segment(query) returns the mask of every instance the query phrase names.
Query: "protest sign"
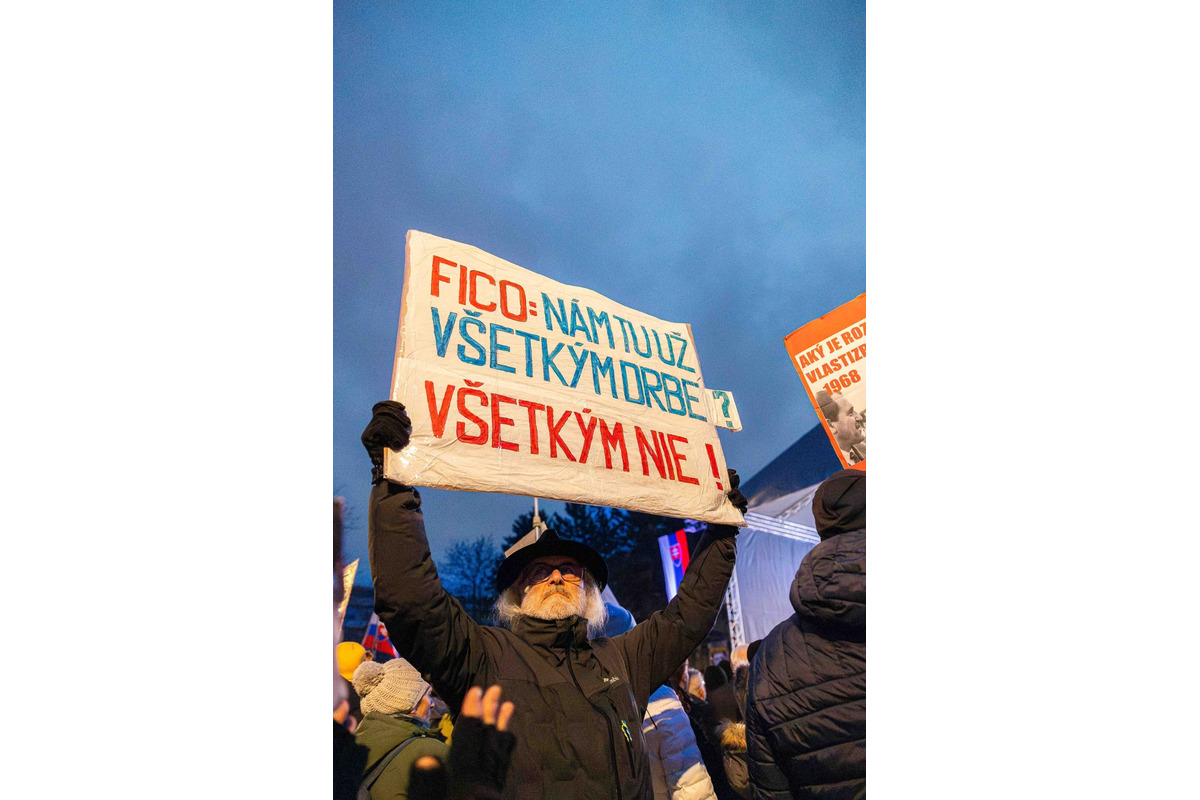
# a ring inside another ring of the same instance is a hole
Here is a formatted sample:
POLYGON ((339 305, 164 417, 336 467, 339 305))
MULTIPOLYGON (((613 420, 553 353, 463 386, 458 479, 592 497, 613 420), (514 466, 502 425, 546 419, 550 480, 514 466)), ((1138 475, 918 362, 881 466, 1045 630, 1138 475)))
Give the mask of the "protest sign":
POLYGON ((783 341, 821 422, 843 465, 865 469, 866 372, 865 367, 865 293, 807 324, 785 337, 783 341))
POLYGON ((726 524, 744 524, 742 516, 728 501, 726 467, 715 425, 734 431, 741 427, 730 393, 706 389, 689 325, 659 320, 584 288, 559 283, 471 246, 416 231, 408 231, 403 295, 391 397, 405 405, 414 424, 410 444, 401 452, 386 451, 385 476, 412 485, 537 496, 726 524))
POLYGON ((344 568, 342 577, 343 581, 343 594, 342 599, 337 608, 337 620, 339 634, 341 630, 353 587, 359 560, 356 559, 344 568))

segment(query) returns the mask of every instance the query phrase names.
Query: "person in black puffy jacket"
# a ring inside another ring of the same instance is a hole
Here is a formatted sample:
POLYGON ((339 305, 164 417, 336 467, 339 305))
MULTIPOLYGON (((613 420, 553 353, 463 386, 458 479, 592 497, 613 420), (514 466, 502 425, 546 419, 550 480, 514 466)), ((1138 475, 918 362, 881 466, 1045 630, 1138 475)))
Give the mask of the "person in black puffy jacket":
POLYGON ((834 474, 819 487, 813 499, 813 512, 821 542, 802 559, 789 595, 795 613, 765 636, 750 668, 745 715, 750 778, 756 799, 808 798, 824 800, 855 800, 866 797, 865 538, 865 470, 846 469, 834 474))

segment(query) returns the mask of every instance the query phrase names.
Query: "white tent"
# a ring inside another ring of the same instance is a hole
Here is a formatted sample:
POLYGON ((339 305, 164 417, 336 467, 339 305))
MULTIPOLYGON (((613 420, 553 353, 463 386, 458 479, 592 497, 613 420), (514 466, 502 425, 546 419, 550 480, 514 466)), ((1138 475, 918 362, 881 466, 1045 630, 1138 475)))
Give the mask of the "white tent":
POLYGON ((780 622, 790 617, 794 611, 789 602, 790 589, 801 560, 820 541, 811 512, 812 499, 819 483, 751 507, 745 515, 748 526, 739 534, 737 543, 738 553, 733 575, 726 593, 726 605, 729 615, 731 647, 736 648, 762 638, 780 622))
POLYGON ((842 467, 822 426, 816 425, 740 487, 750 503, 745 517, 748 525, 738 536, 738 555, 726 598, 731 634, 731 646, 735 648, 760 639, 793 613, 789 600, 790 589, 801 560, 819 541, 811 511, 812 498, 821 482, 842 467))

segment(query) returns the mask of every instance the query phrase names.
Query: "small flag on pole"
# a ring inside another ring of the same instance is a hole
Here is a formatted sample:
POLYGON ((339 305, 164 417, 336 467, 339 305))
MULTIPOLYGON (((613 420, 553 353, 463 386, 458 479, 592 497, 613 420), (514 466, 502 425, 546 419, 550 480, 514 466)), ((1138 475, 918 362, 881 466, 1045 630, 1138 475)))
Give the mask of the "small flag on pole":
POLYGON ((386 628, 376 613, 372 613, 362 644, 364 648, 372 652, 373 657, 375 653, 382 653, 399 658, 399 654, 388 638, 386 628))
POLYGON ((685 530, 681 529, 675 533, 658 537, 663 566, 667 597, 668 601, 674 598, 689 562, 688 544, 685 530))

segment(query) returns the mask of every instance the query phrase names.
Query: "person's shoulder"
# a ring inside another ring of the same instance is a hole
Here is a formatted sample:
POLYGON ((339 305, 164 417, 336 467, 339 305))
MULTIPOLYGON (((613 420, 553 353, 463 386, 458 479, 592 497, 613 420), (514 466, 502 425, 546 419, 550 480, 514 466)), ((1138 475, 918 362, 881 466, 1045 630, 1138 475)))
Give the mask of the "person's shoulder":
POLYGON ((716 712, 709 700, 697 698, 695 696, 689 695, 691 699, 689 710, 689 714, 696 718, 705 719, 709 718, 716 712))
POLYGON ((774 667, 786 659, 785 652, 785 639, 800 632, 798 615, 794 613, 782 621, 763 637, 754 659, 750 664, 747 679, 748 690, 771 679, 770 675, 774 667))
POLYGON ((751 664, 752 665, 780 648, 787 633, 796 627, 799 617, 793 612, 789 617, 776 624, 762 639, 754 660, 751 664))
POLYGON ((663 685, 656 689, 651 693, 647 707, 649 713, 656 715, 662 713, 666 713, 673 709, 683 710, 683 706, 675 692, 669 686, 663 685))
POLYGON ((430 754, 437 755, 448 751, 449 745, 440 731, 434 730, 428 730, 422 734, 414 734, 411 738, 410 748, 412 748, 419 754, 430 754))
POLYGON ((357 726, 355 732, 357 736, 368 735, 373 731, 380 730, 388 730, 392 729, 394 720, 389 716, 376 711, 372 711, 365 714, 357 726))
POLYGON ((480 634, 493 640, 507 645, 513 642, 524 642, 523 638, 508 628, 501 625, 487 624, 480 623, 474 626, 475 630, 480 634))

